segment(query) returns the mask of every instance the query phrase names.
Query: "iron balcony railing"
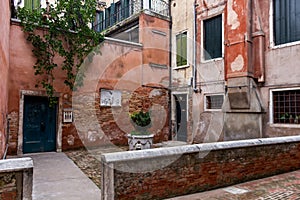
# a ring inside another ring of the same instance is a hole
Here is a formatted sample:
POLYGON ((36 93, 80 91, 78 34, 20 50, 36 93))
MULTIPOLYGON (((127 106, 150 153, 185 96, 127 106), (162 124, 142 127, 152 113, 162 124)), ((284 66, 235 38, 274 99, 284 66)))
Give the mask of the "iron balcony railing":
POLYGON ((101 32, 102 31, 111 27, 119 22, 124 20, 134 15, 144 9, 148 9, 155 13, 168 17, 169 15, 169 3, 164 0, 137 0, 133 1, 121 1, 124 2, 128 2, 122 5, 120 1, 116 3, 111 4, 110 6, 103 11, 98 11, 97 14, 96 19, 93 25, 94 30, 101 32), (144 1, 148 1, 146 3, 146 5, 144 1))

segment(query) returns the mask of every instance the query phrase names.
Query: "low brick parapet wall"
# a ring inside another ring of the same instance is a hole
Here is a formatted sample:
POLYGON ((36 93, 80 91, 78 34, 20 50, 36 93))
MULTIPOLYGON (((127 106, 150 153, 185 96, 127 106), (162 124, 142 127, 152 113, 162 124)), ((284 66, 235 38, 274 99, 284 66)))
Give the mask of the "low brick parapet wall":
POLYGON ((32 200, 33 166, 33 162, 31 158, 15 158, 17 159, 12 159, 0 160, 0 200, 32 200))
POLYGON ((300 136, 267 138, 225 142, 212 143, 189 145, 177 147, 162 148, 139 151, 124 152, 105 154, 101 156, 102 164, 102 199, 160 199, 199 192, 225 186, 295 170, 300 168, 300 136))

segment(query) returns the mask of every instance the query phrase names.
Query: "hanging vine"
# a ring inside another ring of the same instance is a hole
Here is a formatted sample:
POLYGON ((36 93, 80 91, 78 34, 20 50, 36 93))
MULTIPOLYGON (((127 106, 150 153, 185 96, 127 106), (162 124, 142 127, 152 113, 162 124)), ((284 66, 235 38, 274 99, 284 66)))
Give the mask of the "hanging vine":
POLYGON ((99 49, 96 48, 103 39, 103 36, 99 33, 90 28, 95 18, 97 2, 96 0, 59 0, 54 5, 50 5, 47 1, 47 8, 42 8, 30 10, 23 8, 18 8, 18 12, 17 15, 21 22, 22 29, 25 33, 28 41, 32 44, 33 48, 32 52, 36 58, 36 62, 33 67, 36 75, 41 77, 37 83, 36 87, 42 86, 46 91, 47 95, 53 100, 55 90, 53 85, 55 78, 54 69, 59 68, 65 72, 66 76, 64 83, 72 90, 77 89, 75 88, 81 86, 84 74, 78 74, 80 67, 90 52, 94 50, 92 56, 97 53, 99 53, 99 49), (61 57, 63 61, 62 63, 57 61, 56 57, 61 57), (75 77, 76 79, 76 86, 75 83, 75 77))

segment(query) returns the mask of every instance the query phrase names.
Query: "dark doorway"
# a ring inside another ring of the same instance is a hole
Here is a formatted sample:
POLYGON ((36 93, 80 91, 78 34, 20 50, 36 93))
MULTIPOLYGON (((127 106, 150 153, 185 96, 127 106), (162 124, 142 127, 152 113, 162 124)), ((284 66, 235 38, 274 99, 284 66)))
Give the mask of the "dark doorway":
POLYGON ((187 140, 187 95, 185 94, 178 94, 174 95, 175 99, 176 109, 176 122, 175 129, 178 141, 182 141, 186 142, 187 140))
POLYGON ((49 105, 49 100, 47 97, 33 96, 24 96, 24 108, 23 131, 23 153, 47 152, 56 150, 56 126, 57 106, 53 105, 51 108, 49 105))

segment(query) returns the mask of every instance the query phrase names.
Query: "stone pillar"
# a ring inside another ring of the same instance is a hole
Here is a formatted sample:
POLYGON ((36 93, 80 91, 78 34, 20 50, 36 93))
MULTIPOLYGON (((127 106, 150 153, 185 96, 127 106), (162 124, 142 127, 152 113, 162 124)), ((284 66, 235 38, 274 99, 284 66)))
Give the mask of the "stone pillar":
POLYGON ((252 0, 237 1, 235 0, 228 0, 225 11, 225 77, 227 81, 227 92, 225 102, 223 107, 225 124, 224 125, 224 140, 239 140, 244 139, 257 138, 262 136, 262 113, 263 111, 258 90, 254 78, 254 74, 252 44, 252 0))

